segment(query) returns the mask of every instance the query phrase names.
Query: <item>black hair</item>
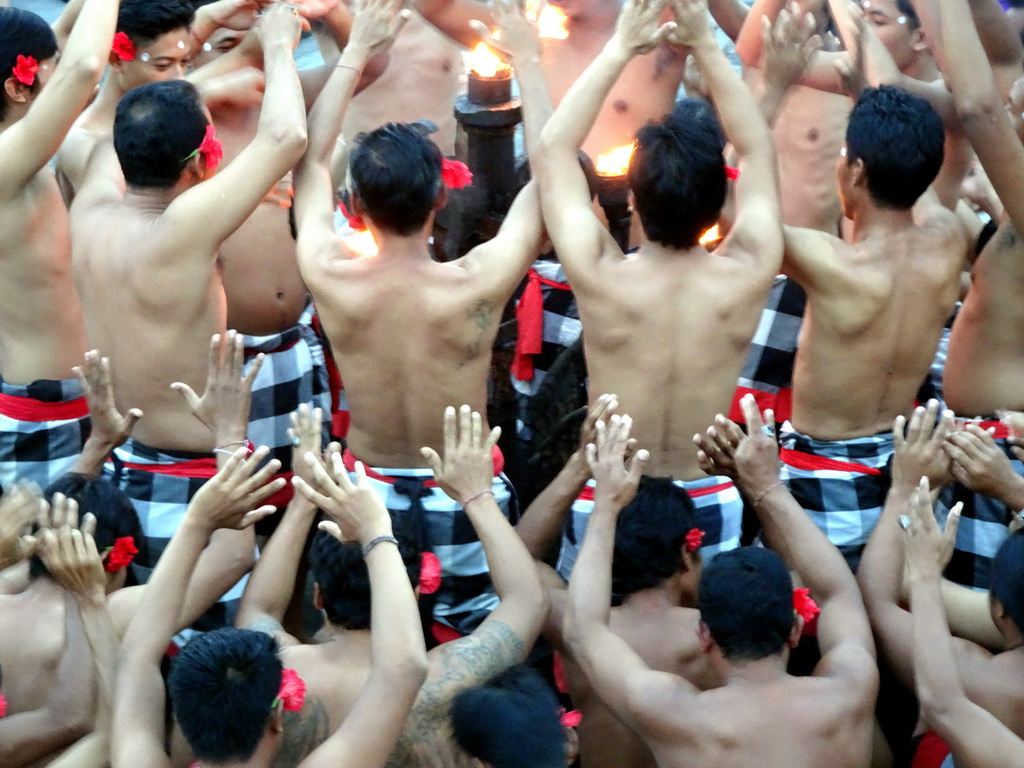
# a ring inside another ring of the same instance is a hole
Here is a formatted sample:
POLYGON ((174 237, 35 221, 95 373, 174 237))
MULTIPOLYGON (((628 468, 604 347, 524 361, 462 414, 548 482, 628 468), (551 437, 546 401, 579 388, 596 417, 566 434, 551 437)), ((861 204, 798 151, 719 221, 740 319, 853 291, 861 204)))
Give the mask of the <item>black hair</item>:
MULTIPOLYGON (((347 629, 368 629, 371 624, 371 594, 368 570, 359 545, 342 543, 329 534, 319 530, 314 537, 310 552, 310 571, 320 590, 324 610, 330 624, 347 629)), ((399 541, 399 549, 413 588, 418 586, 425 539, 421 528, 422 518, 408 512, 394 513, 394 535, 399 541)))
MULTIPOLYGON (((0 84, 12 77, 18 56, 29 56, 40 62, 51 58, 57 54, 58 48, 57 41, 52 29, 40 16, 29 11, 11 7, 0 8, 0 84)), ((7 106, 5 94, 0 100, 0 119, 5 118, 7 106)), ((35 91, 39 88, 38 77, 31 87, 35 91)))
POLYGON ((187 644, 174 660, 167 684, 175 716, 196 758, 213 762, 245 761, 251 758, 266 730, 282 681, 282 665, 277 655, 277 642, 269 635, 256 631, 227 628, 199 635, 187 644))
POLYGON ((712 133, 718 145, 720 154, 726 149, 727 139, 716 112, 711 104, 705 98, 687 97, 682 97, 675 102, 672 113, 675 118, 681 121, 692 121, 712 133))
POLYGON ((566 760, 566 745, 564 731, 559 720, 559 703, 554 693, 539 673, 531 668, 517 664, 480 686, 462 691, 452 700, 451 719, 455 740, 462 749, 470 755, 496 768, 564 768, 566 760))
POLYGON ((911 32, 921 27, 920 21, 915 9, 909 0, 896 0, 895 4, 898 12, 906 18, 907 27, 911 32))
POLYGON ((131 90, 121 99, 117 106, 114 126, 114 145, 126 182, 130 186, 144 188, 169 188, 178 182, 188 161, 203 141, 209 123, 197 90, 191 83, 183 80, 147 83, 131 90))
POLYGON ((758 547, 742 547, 717 554, 704 568, 700 582, 698 602, 702 620, 727 659, 738 662, 758 660, 781 652, 793 628, 794 618, 792 579, 780 557, 773 551, 758 547))
POLYGON ((638 131, 628 174, 629 185, 634 197, 636 209, 647 238, 653 242, 677 249, 693 247, 705 231, 716 223, 726 198, 727 185, 719 133, 705 119, 681 118, 673 112, 657 123, 649 123, 638 131))
POLYGON ((895 87, 883 85, 879 88, 868 88, 862 92, 850 114, 846 135, 847 163, 851 164, 860 159, 864 164, 868 192, 875 203, 880 206, 905 210, 911 208, 936 177, 943 163, 945 134, 941 119, 936 111, 924 98, 895 87))
POLYGON ((659 478, 643 476, 635 497, 620 513, 616 525, 614 555, 612 568, 613 592, 620 597, 661 584, 665 579, 684 569, 681 551, 688 532, 695 527, 693 502, 685 491, 674 484, 670 478, 659 478))
MULTIPOLYGON (((100 553, 114 545, 115 540, 125 537, 131 537, 143 558, 146 542, 137 513, 131 500, 113 481, 101 476, 93 477, 77 473, 67 473, 50 484, 44 491, 44 498, 51 503, 55 494, 59 493, 77 502, 79 519, 90 513, 96 518, 95 543, 100 553)), ((35 578, 48 573, 39 556, 33 556, 29 562, 29 578, 35 578)))
POLYGON ((189 0, 122 0, 119 9, 116 30, 125 33, 135 43, 150 43, 165 34, 191 25, 194 17, 194 6, 189 0))
POLYGON ((349 158, 352 192, 357 195, 370 218, 382 229, 400 236, 408 236, 422 228, 433 210, 441 187, 441 173, 442 155, 437 146, 412 125, 401 123, 389 123, 371 132, 360 134, 349 158))
POLYGON ((1000 546, 992 562, 991 571, 991 595, 1000 602, 1015 625, 1020 629, 1024 629, 1024 534, 1017 533, 1009 536, 1000 546))

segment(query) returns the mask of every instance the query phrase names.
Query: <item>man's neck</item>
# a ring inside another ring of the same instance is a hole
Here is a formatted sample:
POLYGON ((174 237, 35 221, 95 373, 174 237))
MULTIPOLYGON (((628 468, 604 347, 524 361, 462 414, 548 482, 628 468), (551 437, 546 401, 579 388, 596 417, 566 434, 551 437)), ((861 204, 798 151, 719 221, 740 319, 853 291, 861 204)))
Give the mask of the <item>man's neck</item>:
POLYGON ((914 226, 912 209, 900 209, 878 206, 868 201, 852 216, 852 243, 860 242, 874 235, 887 235, 894 232, 903 231, 914 226))
POLYGON ((276 757, 281 745, 281 739, 270 733, 266 733, 258 745, 256 750, 249 760, 239 762, 223 763, 215 763, 207 761, 198 761, 199 768, 269 768, 275 763, 276 757))
POLYGON ((733 663, 725 660, 725 666, 724 675, 727 685, 743 686, 748 687, 769 684, 788 677, 786 666, 787 660, 785 654, 775 654, 757 660, 740 663, 733 663))
POLYGON ((916 58, 914 62, 901 73, 918 81, 927 82, 933 82, 941 78, 941 74, 932 55, 926 52, 916 58))
POLYGON ((182 192, 178 185, 170 188, 142 188, 129 186, 123 198, 124 204, 129 207, 144 211, 162 213, 182 192))
POLYGON ((413 261, 432 260, 427 239, 427 229, 405 236, 384 232, 378 229, 372 233, 375 240, 378 244, 380 256, 392 260, 413 261))

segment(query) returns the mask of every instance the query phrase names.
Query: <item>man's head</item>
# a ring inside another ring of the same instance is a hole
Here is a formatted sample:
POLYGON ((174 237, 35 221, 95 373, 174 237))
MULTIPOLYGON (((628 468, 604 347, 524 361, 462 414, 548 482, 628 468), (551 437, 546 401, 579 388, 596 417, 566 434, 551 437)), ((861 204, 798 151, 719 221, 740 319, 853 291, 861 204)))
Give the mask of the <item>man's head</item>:
POLYGON ((667 579, 678 574, 692 575, 692 589, 696 587, 701 568, 699 550, 687 553, 685 542, 687 533, 695 528, 693 502, 685 491, 675 485, 671 479, 643 476, 634 500, 622 510, 617 520, 612 574, 614 595, 624 597, 641 590, 659 586, 667 579))
POLYGON ((167 683, 174 715, 197 759, 214 763, 241 762, 250 759, 268 730, 280 731, 280 708, 274 704, 282 684, 282 665, 277 655, 277 643, 271 636, 259 632, 228 628, 200 635, 186 645, 174 660, 167 683))
POLYGON ((0 8, 0 80, 3 84, 3 95, 0 101, 0 121, 7 119, 7 111, 15 105, 19 105, 26 109, 50 77, 54 69, 58 50, 56 38, 50 26, 36 14, 19 8, 0 8), (40 69, 33 75, 31 84, 23 83, 15 76, 19 56, 33 58, 40 69))
POLYGON ((726 177, 720 142, 721 132, 716 120, 697 104, 688 107, 677 106, 676 110, 661 121, 649 123, 638 131, 628 174, 628 179, 635 207, 648 240, 675 249, 695 247, 703 233, 717 222, 726 196, 726 177))
POLYGON ((1024 533, 1019 533, 1010 536, 1003 542, 992 562, 990 596, 997 625, 1008 618, 1019 632, 1024 632, 1024 533))
MULTIPOLYGON (((202 49, 194 57, 191 62, 192 68, 198 68, 216 59, 232 50, 239 45, 247 32, 243 30, 236 30, 225 27, 221 27, 214 30, 207 39, 202 49)), ((218 0, 195 0, 194 5, 196 10, 203 6, 210 4, 218 0)))
POLYGON ((864 0, 862 6, 867 23, 873 27, 875 33, 893 58, 896 65, 901 71, 909 72, 922 56, 930 56, 928 45, 918 18, 909 0, 864 0))
POLYGON ((792 579, 781 559, 775 552, 758 547, 744 547, 720 553, 704 567, 700 583, 698 605, 708 638, 718 647, 726 660, 733 663, 742 663, 780 654, 789 645, 796 641, 800 626, 794 612, 792 579))
MULTIPOLYGON (((310 552, 310 569, 317 587, 315 599, 318 608, 322 608, 330 624, 347 629, 369 629, 371 620, 371 594, 368 570, 359 544, 343 544, 327 533, 320 531, 315 535, 310 552)), ((394 532, 399 541, 399 549, 414 589, 419 585, 422 539, 407 521, 414 516, 406 513, 394 526, 394 532)))
POLYGON ((121 0, 116 31, 125 33, 135 47, 135 57, 130 61, 123 61, 115 53, 110 56, 112 76, 123 93, 142 84, 183 78, 185 65, 191 54, 193 42, 188 30, 195 14, 190 0, 121 0))
POLYGON ((921 97, 891 86, 863 90, 850 115, 846 135, 845 158, 840 158, 838 166, 839 190, 846 215, 852 218, 857 207, 866 201, 877 207, 903 210, 909 210, 935 179, 943 163, 945 135, 941 119, 932 106, 921 97))
POLYGON ((433 212, 443 206, 446 198, 441 178, 442 155, 436 145, 410 124, 389 123, 371 132, 360 134, 349 156, 349 183, 353 213, 369 217, 376 226, 385 232, 400 236, 409 236, 423 229, 433 212))
POLYGON ((451 719, 455 740, 463 750, 483 763, 496 768, 564 768, 567 763, 565 732, 559 720, 559 701, 538 672, 525 666, 514 666, 478 687, 465 690, 456 695, 451 705, 451 719))
MULTIPOLYGON (((77 502, 79 519, 90 513, 96 520, 94 538, 98 552, 106 558, 106 551, 112 549, 118 539, 131 538, 138 551, 145 550, 146 542, 137 513, 129 497, 109 479, 74 473, 67 473, 53 482, 44 490, 44 498, 51 503, 54 495, 59 493, 77 502)), ((108 572, 107 592, 111 591, 124 585, 128 575, 127 569, 108 572)), ((40 557, 36 556, 30 559, 29 569, 31 579, 48 573, 40 557)))
POLYGON ((206 134, 209 118, 194 85, 182 80, 146 84, 130 91, 118 102, 114 126, 114 146, 128 187, 168 189, 178 184, 187 168, 199 182, 209 174, 204 159, 196 153, 206 134))

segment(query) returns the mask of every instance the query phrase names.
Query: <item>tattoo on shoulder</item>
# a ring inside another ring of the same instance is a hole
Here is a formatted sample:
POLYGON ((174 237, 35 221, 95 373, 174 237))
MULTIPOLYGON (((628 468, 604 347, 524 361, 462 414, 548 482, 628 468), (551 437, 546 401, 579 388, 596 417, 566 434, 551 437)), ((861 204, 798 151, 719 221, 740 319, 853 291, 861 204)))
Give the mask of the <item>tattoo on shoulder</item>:
POLYGON ((284 711, 283 716, 283 735, 281 748, 274 762, 274 768, 294 768, 330 736, 329 716, 326 707, 318 696, 308 695, 300 712, 284 711))
POLYGON ((473 326, 473 338, 467 348, 466 363, 470 362, 480 355, 486 337, 491 327, 495 310, 495 305, 491 300, 482 299, 477 301, 468 314, 473 326))

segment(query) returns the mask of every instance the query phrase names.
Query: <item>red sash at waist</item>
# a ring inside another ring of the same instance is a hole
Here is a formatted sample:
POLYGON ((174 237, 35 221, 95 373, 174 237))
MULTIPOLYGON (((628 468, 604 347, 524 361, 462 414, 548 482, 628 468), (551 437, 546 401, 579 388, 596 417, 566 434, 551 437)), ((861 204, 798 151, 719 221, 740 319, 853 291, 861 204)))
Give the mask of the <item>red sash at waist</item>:
MULTIPOLYGON (((689 489, 685 489, 691 499, 719 493, 734 487, 734 483, 731 480, 723 483, 701 488, 689 489)), ((594 487, 586 485, 577 497, 578 501, 594 501, 594 487)))
POLYGON ((876 476, 883 474, 880 469, 856 463, 842 461, 804 452, 782 448, 780 452, 780 458, 783 463, 796 469, 808 471, 831 470, 843 472, 850 472, 876 476))
MULTIPOLYGON (((397 478, 388 476, 372 468, 364 463, 364 469, 368 478, 389 484, 395 484, 397 478)), ((492 457, 494 469, 494 476, 500 475, 504 468, 504 457, 499 447, 495 445, 492 450, 492 457)), ((342 455, 343 463, 346 469, 351 472, 355 472, 355 465, 358 460, 347 448, 342 455)), ((424 481, 423 486, 429 488, 435 488, 439 486, 434 479, 424 481)))
POLYGON ((86 398, 82 397, 66 402, 48 402, 35 399, 4 394, 0 394, 0 414, 16 420, 28 422, 44 422, 85 418, 88 414, 88 408, 86 398))
POLYGON ((531 268, 527 274, 527 283, 516 307, 518 334, 514 357, 511 367, 512 376, 521 381, 531 381, 534 376, 534 370, 532 356, 542 351, 543 335, 543 298, 541 285, 562 290, 572 290, 568 284, 542 277, 536 270, 531 268))

